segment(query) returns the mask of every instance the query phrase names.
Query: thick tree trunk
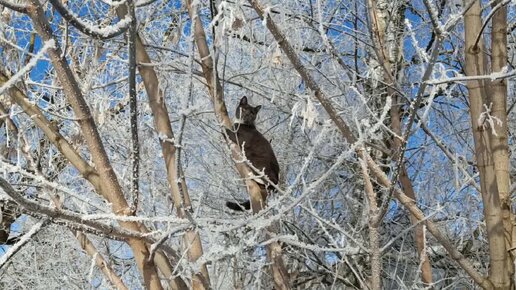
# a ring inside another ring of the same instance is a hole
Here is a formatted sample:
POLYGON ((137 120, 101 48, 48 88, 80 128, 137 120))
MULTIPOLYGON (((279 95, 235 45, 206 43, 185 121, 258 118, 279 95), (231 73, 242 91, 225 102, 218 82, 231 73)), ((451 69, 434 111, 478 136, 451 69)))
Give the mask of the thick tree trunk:
MULTIPOLYGON (((505 79, 491 81, 491 92, 488 96, 488 103, 492 103, 491 115, 501 121, 501 123, 494 122, 496 135, 491 134, 491 145, 493 156, 494 167, 502 211, 502 216, 505 235, 505 242, 507 250, 513 248, 516 243, 512 238, 513 234, 513 229, 512 220, 513 216, 511 207, 510 192, 509 158, 507 113, 507 83, 505 79)), ((507 7, 504 5, 495 12, 492 19, 491 43, 492 49, 491 58, 492 72, 495 73, 501 72, 507 65, 508 60, 507 49, 507 7)), ((514 277, 514 255, 510 252, 506 261, 506 265, 509 277, 514 277)), ((498 0, 491 5, 495 10, 497 5, 501 5, 502 1, 498 0)), ((511 278, 511 286, 514 282, 511 278)))
MULTIPOLYGON (((481 193, 483 201, 484 214, 488 236, 490 260, 489 279, 496 289, 508 289, 510 282, 509 270, 507 266, 508 255, 506 249, 500 197, 498 190, 496 174, 493 157, 493 151, 491 143, 491 130, 485 116, 480 116, 491 106, 487 101, 489 86, 488 81, 482 80, 467 81, 467 87, 469 92, 470 112, 475 148, 475 153, 480 177, 481 193)), ((487 70, 484 42, 481 38, 475 43, 477 35, 481 32, 482 23, 480 1, 475 1, 472 7, 466 12, 464 24, 465 28, 465 73, 469 76, 486 74, 487 70)))

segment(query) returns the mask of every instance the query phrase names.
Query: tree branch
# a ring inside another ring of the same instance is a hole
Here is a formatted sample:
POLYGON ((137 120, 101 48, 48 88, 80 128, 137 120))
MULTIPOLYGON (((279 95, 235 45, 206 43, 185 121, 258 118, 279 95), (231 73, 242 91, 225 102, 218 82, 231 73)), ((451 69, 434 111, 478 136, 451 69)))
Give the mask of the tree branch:
MULTIPOLYGON (((13 245, 0 257, 0 269, 2 269, 7 263, 18 251, 22 249, 24 245, 28 243, 31 239, 33 237, 49 222, 48 218, 37 223, 26 233, 13 245)), ((4 180, 0 178, 0 183, 4 180)))
POLYGON ((0 0, 0 5, 3 6, 4 6, 17 12, 26 14, 28 11, 28 6, 26 5, 20 4, 16 4, 11 2, 7 0, 0 0))
POLYGON ((61 3, 61 0, 48 0, 52 5, 59 13, 63 18, 84 34, 95 38, 104 40, 115 37, 124 33, 130 26, 131 22, 135 21, 135 18, 134 18, 128 14, 115 25, 109 26, 103 28, 101 27, 95 26, 91 23, 86 22, 81 19, 72 12, 61 3))
POLYGON ((137 103, 136 80, 136 44, 137 24, 135 12, 134 0, 128 0, 128 14, 133 20, 130 24, 127 38, 128 44, 129 66, 129 96, 130 118, 131 139, 132 143, 131 155, 132 171, 131 180, 132 211, 136 212, 138 207, 139 185, 139 174, 140 154, 140 150, 138 132, 138 118, 137 103))

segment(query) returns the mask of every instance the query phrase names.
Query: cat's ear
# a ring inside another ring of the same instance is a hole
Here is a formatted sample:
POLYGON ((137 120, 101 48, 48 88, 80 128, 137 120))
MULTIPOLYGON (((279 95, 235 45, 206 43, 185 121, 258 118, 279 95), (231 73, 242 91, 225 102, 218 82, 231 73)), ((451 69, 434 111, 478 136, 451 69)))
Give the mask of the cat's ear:
POLYGON ((243 97, 242 97, 240 101, 240 105, 247 105, 248 103, 247 97, 245 96, 243 97))
POLYGON ((259 105, 255 107, 254 110, 255 113, 258 113, 262 106, 260 105, 259 105))

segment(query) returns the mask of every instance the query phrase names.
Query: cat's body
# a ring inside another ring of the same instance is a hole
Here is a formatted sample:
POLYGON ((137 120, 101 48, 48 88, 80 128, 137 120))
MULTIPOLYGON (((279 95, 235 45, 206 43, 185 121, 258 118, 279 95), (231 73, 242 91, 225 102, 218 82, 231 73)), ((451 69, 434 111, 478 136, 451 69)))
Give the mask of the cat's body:
MULTIPOLYGON (((233 126, 233 130, 226 129, 227 136, 242 149, 243 146, 243 152, 247 158, 255 168, 263 172, 273 184, 277 184, 279 180, 279 165, 273 150, 269 142, 256 128, 254 122, 261 106, 252 107, 248 103, 246 97, 243 97, 240 102, 237 108, 236 115, 237 120, 233 126)), ((259 184, 261 188, 264 200, 268 193, 275 189, 266 180, 256 180, 259 184)), ((237 210, 250 209, 250 201, 242 203, 227 202, 226 205, 233 210, 237 210)))

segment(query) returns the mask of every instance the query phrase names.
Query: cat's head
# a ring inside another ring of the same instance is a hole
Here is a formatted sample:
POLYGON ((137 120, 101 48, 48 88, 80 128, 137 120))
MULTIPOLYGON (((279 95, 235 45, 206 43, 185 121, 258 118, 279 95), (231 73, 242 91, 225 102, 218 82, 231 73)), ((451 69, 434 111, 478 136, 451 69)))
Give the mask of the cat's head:
POLYGON ((236 123, 240 123, 250 125, 254 125, 255 119, 256 121, 257 114, 261 108, 261 105, 254 107, 248 104, 247 96, 243 96, 245 97, 242 97, 239 104, 236 109, 235 117, 236 119, 236 123))

